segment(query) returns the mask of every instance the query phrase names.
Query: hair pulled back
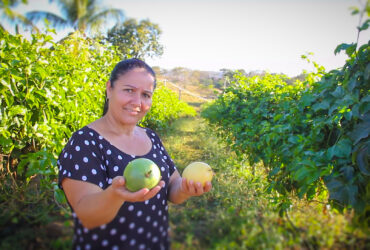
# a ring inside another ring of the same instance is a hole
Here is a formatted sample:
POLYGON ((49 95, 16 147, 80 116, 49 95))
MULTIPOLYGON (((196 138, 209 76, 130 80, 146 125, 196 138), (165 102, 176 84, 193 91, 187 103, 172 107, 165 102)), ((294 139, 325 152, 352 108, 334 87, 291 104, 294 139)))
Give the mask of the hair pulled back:
MULTIPOLYGON (((153 76, 154 80, 154 90, 156 86, 156 78, 155 73, 151 67, 143 61, 135 58, 131 58, 133 59, 128 59, 118 62, 112 71, 110 77, 110 81, 111 87, 114 87, 115 82, 119 77, 132 70, 138 68, 142 68, 146 70, 149 74, 153 76)), ((109 100, 107 98, 107 94, 106 94, 104 106, 103 111, 103 116, 107 113, 109 104, 109 100)))

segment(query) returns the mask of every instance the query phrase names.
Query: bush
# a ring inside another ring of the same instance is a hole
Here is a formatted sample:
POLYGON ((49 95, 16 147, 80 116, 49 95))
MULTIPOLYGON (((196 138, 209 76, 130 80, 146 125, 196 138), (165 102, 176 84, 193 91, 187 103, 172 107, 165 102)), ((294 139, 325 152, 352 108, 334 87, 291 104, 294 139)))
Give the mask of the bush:
POLYGON ((370 190, 369 181, 370 171, 369 166, 370 144, 369 130, 370 126, 370 100, 369 96, 370 82, 369 44, 365 44, 356 50, 356 45, 338 45, 336 52, 345 49, 349 57, 342 69, 324 73, 321 67, 317 67, 318 73, 309 74, 305 82, 296 82, 290 85, 286 84, 286 76, 268 75, 250 78, 237 74, 232 84, 219 99, 205 109, 202 115, 217 127, 219 132, 238 154, 247 155, 251 164, 262 161, 269 173, 269 190, 277 190, 281 195, 281 213, 290 205, 286 195, 293 193, 311 200, 318 194, 328 191, 332 207, 342 210, 346 208, 355 209, 357 222, 365 228, 369 228, 370 190))
POLYGON ((163 129, 167 128, 172 121, 181 117, 190 116, 196 116, 196 111, 184 101, 179 100, 178 94, 163 85, 157 87, 154 93, 153 98, 153 104, 151 110, 143 120, 142 125, 163 130, 163 129))

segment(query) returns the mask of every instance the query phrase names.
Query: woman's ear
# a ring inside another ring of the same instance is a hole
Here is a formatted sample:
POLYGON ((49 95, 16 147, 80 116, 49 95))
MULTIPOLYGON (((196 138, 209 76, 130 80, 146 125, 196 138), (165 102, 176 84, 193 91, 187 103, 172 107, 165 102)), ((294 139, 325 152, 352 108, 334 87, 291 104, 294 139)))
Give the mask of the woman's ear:
POLYGON ((111 94, 112 89, 111 82, 109 79, 106 84, 106 89, 107 99, 109 99, 111 94))

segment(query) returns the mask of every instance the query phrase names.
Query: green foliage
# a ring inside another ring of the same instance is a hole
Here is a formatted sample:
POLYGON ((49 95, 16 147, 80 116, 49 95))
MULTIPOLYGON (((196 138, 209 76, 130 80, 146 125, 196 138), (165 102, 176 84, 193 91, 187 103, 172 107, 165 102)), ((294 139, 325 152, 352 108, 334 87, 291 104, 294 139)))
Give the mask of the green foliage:
POLYGON ((163 46, 159 42, 159 37, 161 33, 161 30, 157 24, 153 24, 148 20, 142 20, 138 23, 136 19, 130 18, 123 23, 117 24, 112 28, 108 32, 106 36, 105 40, 117 47, 124 60, 126 56, 142 59, 148 57, 161 56, 163 53, 163 46))
MULTIPOLYGON (((0 1, 0 19, 6 20, 11 23, 15 25, 15 31, 18 32, 18 24, 21 24, 32 29, 34 31, 38 31, 37 27, 33 25, 31 21, 23 15, 15 11, 14 8, 20 4, 20 3, 25 4, 27 4, 28 0, 4 0, 0 1)), ((2 23, 0 21, 0 29, 5 29, 2 23)))
POLYGON ((48 11, 32 11, 26 13, 27 18, 35 22, 45 19, 56 28, 72 28, 76 31, 87 32, 94 34, 100 33, 102 28, 110 21, 119 22, 123 17, 123 13, 121 9, 109 8, 102 6, 100 1, 92 0, 56 0, 62 14, 62 16, 48 11))
POLYGON ((189 116, 195 116, 196 112, 193 108, 183 101, 179 100, 178 95, 173 91, 164 86, 158 86, 155 91, 153 97, 153 103, 150 112, 145 116, 141 122, 143 126, 151 127, 152 128, 163 129, 167 128, 170 123, 174 120, 180 117, 189 116))
POLYGON ((287 195, 293 192, 302 198, 313 199, 315 195, 328 189, 332 205, 339 209, 354 208, 360 218, 370 216, 365 213, 370 205, 369 194, 369 169, 370 141, 369 137, 370 119, 369 77, 370 60, 369 44, 365 44, 356 50, 356 45, 342 45, 337 46, 336 53, 344 49, 349 57, 342 69, 324 73, 322 68, 316 65, 318 72, 309 74, 305 82, 298 81, 291 85, 286 84, 286 76, 268 75, 261 77, 246 77, 236 73, 230 87, 212 104, 205 109, 202 114, 210 122, 214 124, 220 134, 239 155, 247 155, 251 164, 261 161, 269 172, 269 190, 277 190, 281 195, 283 203, 287 195))
POLYGON ((29 42, 20 35, 14 36, 1 30, 0 52, 0 90, 1 94, 0 105, 0 151, 1 155, 0 176, 1 181, 0 194, 0 225, 1 231, 7 227, 7 235, 13 234, 15 230, 20 230, 26 224, 28 228, 49 223, 53 216, 59 214, 56 204, 63 201, 63 197, 56 187, 56 159, 72 132, 95 119, 102 113, 102 106, 104 95, 104 86, 110 71, 119 58, 113 50, 103 49, 98 43, 86 40, 77 33, 65 40, 60 44, 54 43, 48 34, 34 34, 29 42))

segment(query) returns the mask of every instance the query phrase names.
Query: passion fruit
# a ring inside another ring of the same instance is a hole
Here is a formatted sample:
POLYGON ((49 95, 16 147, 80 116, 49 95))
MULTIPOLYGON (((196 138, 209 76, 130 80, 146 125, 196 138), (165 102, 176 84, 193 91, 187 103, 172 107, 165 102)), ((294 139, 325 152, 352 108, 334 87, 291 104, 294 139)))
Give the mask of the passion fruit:
POLYGON ((128 190, 132 192, 135 192, 143 188, 151 189, 156 186, 159 182, 161 178, 161 173, 159 168, 152 160, 144 158, 138 158, 129 162, 124 171, 123 175, 125 179, 126 183, 125 185, 128 190))
POLYGON ((194 182, 200 182, 205 187, 205 183, 212 180, 214 174, 211 167, 206 163, 202 162, 191 162, 184 170, 182 176, 186 178, 187 180, 191 180, 194 182))

